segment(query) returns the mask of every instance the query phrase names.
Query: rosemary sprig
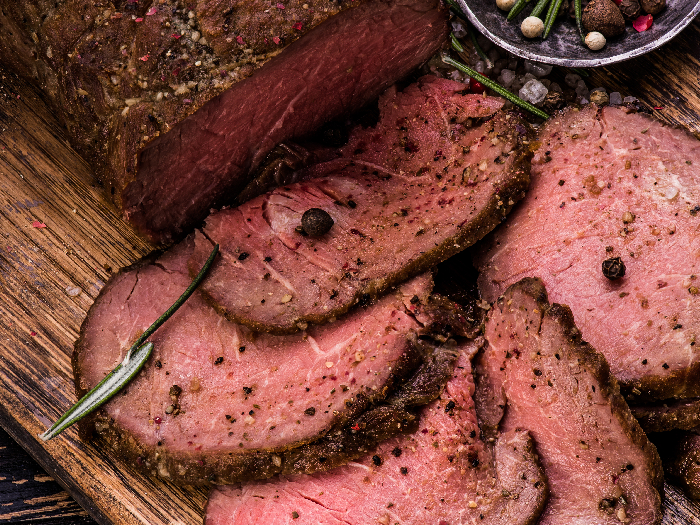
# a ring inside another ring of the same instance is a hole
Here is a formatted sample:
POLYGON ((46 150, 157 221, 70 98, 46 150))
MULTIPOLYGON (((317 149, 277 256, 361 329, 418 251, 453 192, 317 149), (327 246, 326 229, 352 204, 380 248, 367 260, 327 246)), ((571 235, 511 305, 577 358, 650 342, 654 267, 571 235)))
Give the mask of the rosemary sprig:
POLYGON ((585 69, 579 68, 572 68, 574 67, 568 69, 582 77, 589 77, 590 73, 585 69))
MULTIPOLYGON (((452 0, 446 0, 446 2, 453 11, 464 23, 465 30, 469 36, 475 50, 479 56, 486 64, 488 68, 493 68, 493 63, 486 55, 481 47, 478 43, 475 33, 472 29, 469 20, 461 9, 461 7, 452 0)), ((452 36, 453 40, 455 38, 453 34, 452 36)), ((464 52, 463 48, 460 52, 464 52)))
MULTIPOLYGON (((443 56, 442 61, 460 70, 481 83, 499 94, 513 103, 541 118, 548 119, 549 115, 531 104, 521 99, 504 88, 495 82, 480 74, 471 68, 455 60, 448 56, 443 56)), ((452 39, 453 45, 457 39, 453 37, 452 39)), ((458 52, 460 50, 455 48, 458 52)))
POLYGON ((547 6, 554 0, 539 0, 535 7, 531 13, 530 16, 532 16, 540 18, 540 16, 544 11, 547 6))
POLYGON ((585 42, 585 38, 583 33, 582 22, 582 0, 574 0, 575 16, 577 26, 582 42, 586 43, 585 42))
POLYGON ((547 38, 549 34, 558 15, 562 5, 563 0, 552 0, 546 18, 544 31, 542 36, 543 40, 547 38))
POLYGON ((188 287, 169 309, 155 321, 128 350, 122 362, 107 376, 61 416, 52 426, 38 437, 44 441, 48 441, 99 407, 111 398, 139 372, 151 354, 154 344, 150 342, 145 342, 154 332, 178 310, 191 295, 206 275, 214 260, 219 248, 217 244, 200 271, 188 287))
POLYGON ((508 21, 512 21, 525 7, 531 0, 517 0, 516 2, 508 13, 507 18, 508 21))

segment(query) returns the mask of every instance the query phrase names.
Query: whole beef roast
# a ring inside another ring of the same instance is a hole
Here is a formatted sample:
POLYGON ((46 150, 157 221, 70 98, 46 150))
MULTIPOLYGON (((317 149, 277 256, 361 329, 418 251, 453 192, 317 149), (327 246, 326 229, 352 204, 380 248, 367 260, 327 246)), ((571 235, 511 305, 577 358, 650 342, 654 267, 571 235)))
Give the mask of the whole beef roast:
POLYGON ((597 525, 626 523, 650 525, 660 523, 663 476, 660 460, 655 447, 648 440, 629 410, 603 356, 582 340, 569 307, 548 303, 546 291, 540 280, 527 278, 509 287, 493 306, 486 322, 485 334, 488 344, 478 363, 477 409, 484 427, 504 432, 522 428, 530 431, 547 476, 550 492, 549 502, 540 519, 539 524, 597 525))
POLYGON ((499 113, 480 126, 470 127, 471 119, 493 115, 504 101, 478 95, 463 95, 464 84, 426 76, 400 93, 392 87, 380 100, 381 119, 375 128, 358 128, 336 158, 309 169, 310 179, 280 188, 238 206, 210 215, 202 232, 197 232, 190 270, 196 272, 211 251, 213 242, 220 244, 222 256, 201 287, 212 303, 229 318, 257 330, 285 334, 312 323, 321 323, 346 311, 352 304, 380 294, 393 285, 424 270, 473 244, 502 221, 515 202, 521 198, 528 184, 529 152, 521 145, 527 131, 515 114, 499 113), (335 223, 325 234, 311 236, 300 226, 303 213, 313 208, 325 211, 335 223))
POLYGON ((523 202, 477 254, 475 264, 481 272, 479 287, 486 299, 493 301, 511 284, 526 276, 538 276, 546 285, 553 301, 569 305, 585 338, 606 357, 630 402, 640 402, 645 398, 700 397, 700 346, 695 342, 700 329, 700 167, 700 142, 685 132, 667 127, 645 115, 628 113, 622 108, 607 107, 601 110, 592 105, 579 110, 572 108, 551 119, 540 134, 540 145, 533 160, 532 187, 523 202))
POLYGON ((40 84, 69 132, 75 148, 92 162, 118 208, 139 231, 157 243, 181 237, 205 218, 211 207, 232 200, 247 183, 248 173, 276 143, 292 136, 307 133, 337 115, 359 108, 434 54, 447 35, 447 11, 435 0, 380 0, 345 2, 292 0, 277 4, 259 0, 201 0, 186 4, 176 0, 95 2, 35 0, 5 4, 0 15, 0 61, 40 84))
MULTIPOLYGON (((370 306, 357 310, 340 321, 293 336, 258 335, 221 317, 196 293, 151 338, 155 346, 150 362, 130 384, 82 428, 98 434, 127 461, 163 478, 190 484, 208 482, 224 483, 267 477, 279 472, 308 472, 327 469, 363 453, 367 446, 406 428, 415 418, 407 409, 435 398, 446 379, 444 370, 455 358, 448 342, 441 348, 417 338, 430 336, 432 327, 422 324, 436 322, 437 338, 444 342, 448 323, 461 324, 458 311, 430 303, 431 278, 424 274, 370 306)), ((146 260, 112 278, 100 293, 82 327, 73 358, 78 394, 83 395, 117 365, 134 340, 180 295, 190 282, 185 265, 194 245, 188 239, 156 260, 146 260)))
POLYGON ((500 434, 494 445, 486 444, 480 437, 473 398, 474 388, 471 359, 479 345, 472 341, 460 347, 460 354, 452 376, 440 398, 422 409, 418 432, 390 439, 359 460, 327 473, 276 478, 265 483, 258 482, 214 489, 206 509, 205 525, 305 524, 310 525, 390 524, 415 525, 460 524, 517 525, 534 524, 546 501, 546 481, 527 432, 516 430, 500 434))

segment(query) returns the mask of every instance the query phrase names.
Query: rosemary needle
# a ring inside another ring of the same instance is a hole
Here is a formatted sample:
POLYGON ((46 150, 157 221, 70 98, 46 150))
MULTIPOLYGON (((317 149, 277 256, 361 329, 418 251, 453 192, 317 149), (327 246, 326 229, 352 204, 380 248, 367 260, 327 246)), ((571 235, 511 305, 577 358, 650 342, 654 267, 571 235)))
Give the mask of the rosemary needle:
POLYGON ((154 344, 144 341, 175 313, 190 296, 201 282, 210 268, 219 249, 218 243, 193 281, 172 306, 155 321, 128 350, 122 362, 96 386, 63 414, 52 426, 39 436, 43 441, 47 441, 58 435, 64 430, 99 407, 111 398, 139 372, 151 354, 154 344))
MULTIPOLYGON (((511 93, 495 82, 480 74, 471 68, 447 56, 443 56, 442 61, 453 66, 472 77, 487 87, 495 91, 508 100, 526 110, 544 119, 548 119, 549 115, 531 104, 511 93)), ((452 41, 454 46, 455 39, 452 41)))

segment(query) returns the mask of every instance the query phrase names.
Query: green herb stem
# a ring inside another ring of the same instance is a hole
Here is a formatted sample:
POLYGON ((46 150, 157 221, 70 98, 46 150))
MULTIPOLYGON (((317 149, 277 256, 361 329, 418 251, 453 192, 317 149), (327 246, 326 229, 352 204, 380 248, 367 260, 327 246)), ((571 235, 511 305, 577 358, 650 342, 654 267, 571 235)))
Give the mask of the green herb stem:
POLYGON ((151 335, 181 307, 205 277, 214 260, 219 248, 217 244, 200 271, 193 281, 171 307, 154 322, 128 350, 122 362, 96 386, 63 414, 52 426, 39 436, 43 441, 47 441, 58 435, 64 430, 96 409, 110 399, 126 385, 141 369, 152 353, 153 343, 144 341, 151 335))
POLYGON ((468 23, 466 26, 466 30, 479 57, 485 62, 488 68, 492 68, 493 64, 489 58, 486 55, 478 43, 476 38, 475 31, 472 31, 468 23))
POLYGON ((43 441, 47 441, 55 437, 76 422, 99 407, 111 398, 139 372, 151 354, 154 344, 149 342, 140 347, 134 352, 129 351, 126 358, 107 376, 59 418, 52 426, 39 436, 43 441))
POLYGON ((539 0, 535 7, 530 15, 536 17, 540 18, 540 16, 550 3, 554 1, 555 0, 539 0))
POLYGON ((569 68, 569 70, 577 74, 582 77, 589 77, 590 73, 585 69, 579 68, 569 68))
POLYGON ((443 56, 442 61, 456 68, 474 78, 481 83, 499 94, 513 103, 541 118, 548 119, 549 115, 531 104, 521 99, 504 88, 495 82, 480 74, 471 68, 455 60, 448 56, 443 56))
POLYGON ((585 38, 583 33, 582 22, 582 0, 574 0, 574 4, 575 16, 577 26, 582 42, 585 42, 585 38))
POLYGON ((509 12, 507 16, 507 21, 512 21, 525 7, 531 0, 517 0, 509 12))
POLYGON ((547 38, 551 30, 561 8, 563 0, 553 0, 549 7, 544 25, 544 31, 542 36, 543 40, 547 38))

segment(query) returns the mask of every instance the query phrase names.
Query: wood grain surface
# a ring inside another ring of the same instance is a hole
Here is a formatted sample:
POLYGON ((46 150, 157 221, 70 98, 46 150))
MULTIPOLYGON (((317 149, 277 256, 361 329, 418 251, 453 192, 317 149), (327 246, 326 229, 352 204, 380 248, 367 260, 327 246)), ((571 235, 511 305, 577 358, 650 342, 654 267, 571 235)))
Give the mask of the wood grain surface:
MULTIPOLYGON (((0 70, 0 423, 75 499, 100 524, 201 524, 206 494, 204 490, 178 487, 142 476, 105 451, 79 439, 74 428, 67 430, 62 437, 45 444, 35 437, 75 401, 70 360, 73 345, 86 312, 111 273, 148 253, 152 248, 118 218, 95 185, 88 165, 70 149, 63 133, 42 102, 40 93, 0 70)), ((606 86, 623 94, 636 96, 650 107, 664 107, 653 112, 664 121, 700 132, 700 24, 698 20, 678 38, 650 56, 595 72, 587 81, 590 87, 606 86)), ((700 524, 700 509, 673 486, 667 485, 665 525, 700 524)))

